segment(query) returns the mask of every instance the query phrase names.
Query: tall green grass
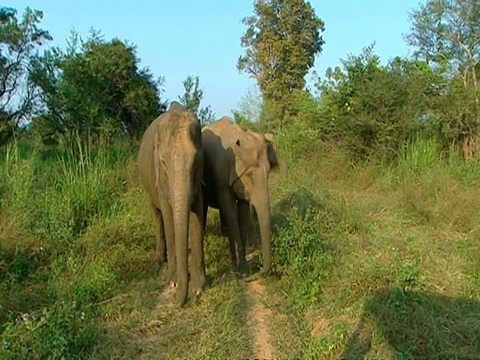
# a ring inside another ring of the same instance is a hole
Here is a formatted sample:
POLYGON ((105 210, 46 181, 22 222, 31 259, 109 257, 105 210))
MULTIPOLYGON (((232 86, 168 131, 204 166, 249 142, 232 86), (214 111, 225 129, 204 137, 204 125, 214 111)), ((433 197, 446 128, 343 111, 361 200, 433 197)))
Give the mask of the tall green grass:
POLYGON ((129 156, 113 154, 106 150, 81 152, 74 155, 63 151, 45 153, 11 143, 3 151, 0 161, 0 178, 2 222, 0 229, 0 267, 1 271, 0 321, 2 325, 0 358, 69 358, 81 356, 88 353, 98 341, 98 308, 91 306, 96 302, 106 299, 114 294, 121 271, 119 263, 123 263, 124 249, 100 253, 102 238, 97 245, 91 242, 86 246, 83 238, 97 227, 102 228, 124 211, 121 200, 128 176, 124 171, 129 156))
POLYGON ((446 151, 440 152, 438 142, 434 137, 420 137, 414 141, 404 144, 391 171, 394 175, 406 177, 414 175, 424 175, 428 173, 436 173, 443 174, 447 173, 453 177, 463 185, 467 185, 471 186, 475 184, 480 174, 478 163, 474 161, 464 161, 456 149, 455 143, 446 151))

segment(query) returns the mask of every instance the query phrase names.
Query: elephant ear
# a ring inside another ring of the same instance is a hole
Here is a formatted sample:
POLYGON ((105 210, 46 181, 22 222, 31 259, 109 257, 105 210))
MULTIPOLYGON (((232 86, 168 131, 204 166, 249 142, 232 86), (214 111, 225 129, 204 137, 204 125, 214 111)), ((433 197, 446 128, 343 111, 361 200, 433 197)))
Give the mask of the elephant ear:
POLYGON ((278 152, 276 146, 275 140, 274 139, 274 135, 270 133, 265 133, 264 136, 267 146, 267 154, 271 169, 275 169, 278 168, 279 164, 278 157, 278 152))

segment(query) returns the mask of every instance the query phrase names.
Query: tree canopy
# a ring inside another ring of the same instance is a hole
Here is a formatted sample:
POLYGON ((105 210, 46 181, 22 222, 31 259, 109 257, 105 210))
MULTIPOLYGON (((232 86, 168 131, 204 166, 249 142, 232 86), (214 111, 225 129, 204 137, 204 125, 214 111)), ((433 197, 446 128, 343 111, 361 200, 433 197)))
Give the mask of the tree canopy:
MULTIPOLYGON (((411 31, 405 40, 417 50, 412 58, 393 57, 383 64, 370 45, 359 55, 349 55, 339 66, 328 69, 324 79, 316 83, 317 95, 306 88, 306 77, 324 46, 322 35, 324 24, 307 0, 254 0, 253 15, 243 19, 246 30, 240 40, 245 53, 238 59, 237 68, 256 80, 258 91, 247 93, 233 113, 235 120, 244 126, 270 132, 292 123, 301 134, 343 144, 355 157, 368 158, 375 156, 392 159, 404 143, 419 135, 434 135, 444 148, 463 143, 464 155, 467 159, 480 153, 480 4, 477 0, 427 0, 410 13, 411 31)), ((43 12, 27 8, 19 18, 15 9, 0 6, 0 144, 6 143, 16 129, 23 128, 45 143, 69 145, 80 142, 102 144, 118 139, 137 140, 150 122, 166 108, 163 92, 163 77, 155 79, 149 69, 141 67, 135 44, 115 38, 107 40, 94 30, 85 41, 76 33, 71 34, 66 48, 50 47, 40 55, 38 50, 51 39, 47 31, 40 28, 43 12)), ((183 82, 184 92, 177 98, 205 124, 215 119, 210 106, 202 106, 204 92, 198 76, 188 76, 183 82)), ((297 140, 304 141, 304 137, 299 135, 297 140)))
POLYGON ((136 50, 134 46, 117 39, 106 41, 95 31, 85 43, 73 32, 70 38, 69 45, 66 51, 55 48, 46 52, 44 56, 37 58, 31 76, 33 83, 39 88, 44 106, 44 110, 36 120, 42 123, 41 130, 44 137, 55 137, 69 141, 74 137, 79 137, 96 143, 108 141, 109 138, 117 136, 128 136, 131 140, 141 135, 146 127, 161 111, 162 105, 159 100, 161 79, 155 81, 149 71, 138 67, 139 60, 136 56, 136 50))
POLYGON ((409 60, 396 57, 383 66, 378 56, 373 53, 373 45, 365 48, 359 56, 351 55, 342 61, 343 68, 328 69, 326 79, 319 83, 320 97, 315 120, 310 120, 313 126, 321 131, 323 137, 338 140, 356 157, 368 158, 374 156, 389 159, 394 158, 404 143, 412 138, 421 130, 425 130, 428 118, 431 114, 429 106, 438 93, 435 87, 437 74, 423 61, 409 60))
POLYGON ((38 26, 44 14, 40 11, 26 9, 21 19, 17 19, 17 12, 14 8, 0 7, 0 144, 8 140, 21 121, 31 114, 35 97, 34 88, 28 85, 28 73, 32 59, 40 47, 51 39, 49 33, 38 26))
POLYGON ((437 67, 444 68, 451 82, 446 90, 446 96, 455 101, 456 107, 447 109, 440 125, 443 135, 450 139, 455 138, 463 139, 465 146, 465 157, 473 157, 475 152, 480 152, 480 142, 476 140, 480 130, 480 98, 478 78, 480 67, 480 2, 476 0, 429 0, 411 13, 412 29, 406 41, 417 48, 416 55, 437 67))
POLYGON ((200 87, 199 82, 199 76, 193 76, 189 75, 183 82, 183 84, 185 91, 183 95, 178 98, 184 106, 189 110, 196 114, 201 124, 207 124, 213 122, 215 117, 214 113, 212 111, 210 106, 199 108, 204 95, 203 91, 200 87))
POLYGON ((407 36, 407 43, 417 48, 416 55, 436 65, 446 65, 453 74, 457 73, 466 79, 470 77, 476 82, 476 73, 473 69, 477 69, 480 62, 480 3, 476 0, 429 0, 411 13, 410 16, 412 23, 411 33, 407 36))
POLYGON ((243 19, 247 29, 241 39, 241 44, 245 49, 245 55, 240 57, 237 64, 239 70, 248 74, 256 80, 262 93, 264 100, 271 103, 279 109, 282 117, 293 111, 294 107, 290 99, 292 94, 296 91, 302 91, 306 83, 305 77, 309 70, 314 65, 315 57, 321 52, 324 42, 320 33, 324 31, 324 22, 317 17, 310 3, 303 0, 257 0, 254 4, 254 15, 243 19))

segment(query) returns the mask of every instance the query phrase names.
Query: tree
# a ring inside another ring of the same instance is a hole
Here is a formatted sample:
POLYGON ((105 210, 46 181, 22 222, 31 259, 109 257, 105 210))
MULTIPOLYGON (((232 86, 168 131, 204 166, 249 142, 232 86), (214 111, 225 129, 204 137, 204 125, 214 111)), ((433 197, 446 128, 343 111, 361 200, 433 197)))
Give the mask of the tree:
POLYGON ((263 95, 263 99, 278 109, 282 118, 286 117, 296 110, 289 97, 296 91, 302 91, 306 85, 305 77, 309 70, 314 65, 315 57, 321 52, 324 42, 320 33, 324 31, 324 22, 317 17, 309 2, 302 0, 256 0, 254 4, 254 16, 246 17, 241 21, 248 27, 241 39, 241 44, 245 49, 245 55, 238 59, 237 67, 241 72, 245 72, 256 80, 263 95))
POLYGON ((134 46, 116 39, 105 41, 98 32, 93 32, 86 42, 81 41, 76 33, 72 33, 67 50, 63 51, 57 48, 52 49, 36 60, 32 77, 33 83, 39 88, 45 109, 43 116, 36 119, 43 121, 42 131, 46 137, 52 137, 52 132, 70 144, 77 138, 95 143, 104 142, 115 136, 127 136, 132 140, 140 136, 148 125, 162 110, 162 105, 159 101, 162 79, 155 81, 148 69, 138 69, 139 60, 136 56, 136 50, 134 46))
POLYGON ((213 122, 215 117, 214 113, 212 111, 210 106, 200 108, 200 104, 203 99, 203 89, 200 88, 199 83, 199 77, 197 76, 194 77, 189 75, 183 82, 185 92, 183 96, 179 96, 180 101, 187 109, 196 114, 201 124, 207 124, 213 122))
POLYGON ((241 98, 238 104, 238 109, 234 111, 234 115, 235 119, 239 118, 239 122, 256 123, 260 120, 263 104, 263 103, 260 91, 257 85, 254 84, 253 86, 249 87, 241 98))
POLYGON ((241 126, 244 129, 248 129, 259 132, 264 132, 273 131, 273 129, 269 129, 266 125, 274 125, 270 122, 266 122, 264 118, 262 120, 262 113, 264 110, 264 105, 260 90, 257 84, 253 84, 252 86, 248 87, 238 103, 236 109, 232 110, 234 122, 241 126))
POLYGON ((52 40, 48 32, 37 27, 44 15, 41 11, 26 9, 21 20, 17 19, 17 12, 14 8, 0 7, 0 126, 0 143, 5 143, 13 135, 13 131, 19 127, 21 121, 26 119, 32 111, 35 94, 32 87, 27 83, 29 70, 31 61, 37 50, 47 41, 52 40))
POLYGON ((384 159, 393 159, 405 143, 413 139, 426 124, 431 114, 430 103, 439 95, 436 87, 438 75, 424 62, 419 60, 413 61, 395 58, 383 67, 379 57, 373 53, 373 46, 368 46, 357 56, 350 55, 346 60, 342 60, 343 68, 328 69, 326 79, 319 84, 320 96, 318 107, 317 124, 304 115, 305 121, 310 121, 312 128, 316 128, 324 139, 338 141, 344 145, 354 157, 366 159, 373 157, 384 159))
MULTIPOLYGON (((480 69, 480 2, 476 0, 429 0, 410 14, 412 25, 411 33, 407 36, 407 42, 417 48, 417 55, 435 66, 443 67, 447 70, 453 82, 449 90, 458 92, 455 77, 459 78, 463 84, 464 88, 461 92, 466 92, 471 94, 474 101, 462 102, 464 109, 464 114, 458 114, 457 121, 449 124, 449 128, 454 127, 459 138, 463 138, 465 144, 475 144, 480 130, 479 108, 480 104, 478 76, 480 69)), ((469 153, 474 154, 476 149, 470 149, 469 153)), ((464 98, 457 95, 450 96, 456 98, 464 98)), ((476 145, 480 150, 480 143, 476 145)))

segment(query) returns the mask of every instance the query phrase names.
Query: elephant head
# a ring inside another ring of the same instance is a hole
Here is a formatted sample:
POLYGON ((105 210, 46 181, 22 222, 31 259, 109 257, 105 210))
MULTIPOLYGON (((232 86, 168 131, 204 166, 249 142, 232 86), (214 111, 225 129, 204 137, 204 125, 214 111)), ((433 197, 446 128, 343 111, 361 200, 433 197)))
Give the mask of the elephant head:
MULTIPOLYGON (((254 207, 257 214, 260 227, 263 259, 263 271, 269 271, 271 267, 271 231, 268 180, 270 171, 278 166, 278 159, 276 147, 271 134, 265 135, 250 131, 243 131, 239 126, 234 124, 225 118, 203 128, 202 137, 206 162, 204 176, 205 188, 208 205, 219 208, 221 218, 225 223, 230 240, 232 252, 234 251, 233 245, 235 241, 239 250, 240 264, 245 261, 244 249, 246 240, 239 237, 243 227, 247 226, 249 219, 244 219, 246 212, 240 208, 245 202, 254 207), (238 216, 229 216, 233 213, 238 216), (235 204, 239 208, 234 208, 235 204)), ((235 254, 233 253, 231 258, 235 258, 235 254)))
POLYGON ((183 105, 176 101, 172 101, 167 111, 169 113, 180 113, 188 111, 183 105))
POLYGON ((268 181, 270 170, 276 168, 278 165, 277 153, 273 142, 264 135, 249 131, 240 134, 233 148, 235 156, 235 169, 232 168, 230 174, 230 184, 237 197, 247 201, 254 207, 258 217, 262 242, 263 270, 268 271, 271 266, 271 238, 270 207, 268 181))

